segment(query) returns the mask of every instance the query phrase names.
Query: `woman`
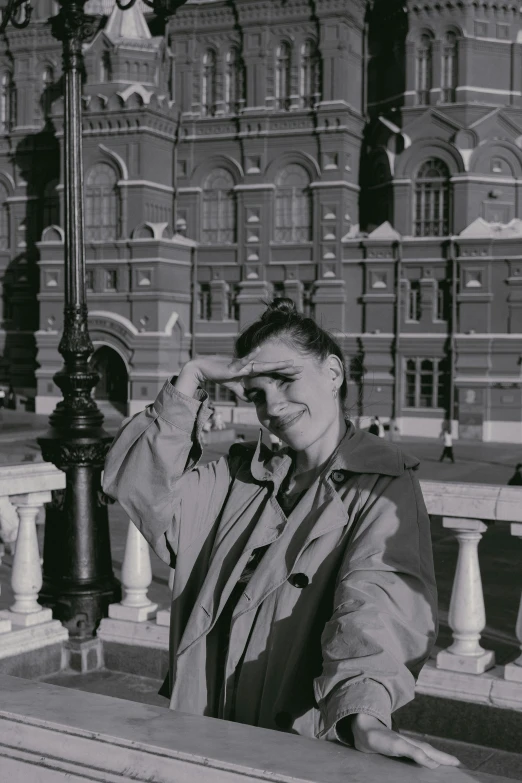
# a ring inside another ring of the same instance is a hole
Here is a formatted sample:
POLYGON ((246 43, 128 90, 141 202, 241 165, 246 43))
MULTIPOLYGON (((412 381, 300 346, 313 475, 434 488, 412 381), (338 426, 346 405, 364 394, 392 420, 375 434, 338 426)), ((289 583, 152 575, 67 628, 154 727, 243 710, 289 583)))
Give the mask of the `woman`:
POLYGON ((391 729, 391 713, 414 697, 415 678, 429 654, 436 635, 436 596, 429 521, 414 471, 419 461, 355 429, 342 410, 348 392, 342 350, 313 320, 298 313, 290 299, 274 299, 260 319, 238 336, 234 358, 207 355, 187 362, 173 386, 168 381, 153 405, 124 423, 107 458, 103 489, 118 500, 158 555, 175 569, 171 619, 171 663, 166 687, 172 709, 347 743, 365 752, 408 757, 427 767, 459 764, 458 760, 421 742, 404 738, 391 729), (208 380, 222 385, 255 404, 259 423, 284 441, 286 448, 276 454, 259 442, 233 445, 225 458, 200 467, 202 430, 209 416, 208 396, 200 387, 208 380))

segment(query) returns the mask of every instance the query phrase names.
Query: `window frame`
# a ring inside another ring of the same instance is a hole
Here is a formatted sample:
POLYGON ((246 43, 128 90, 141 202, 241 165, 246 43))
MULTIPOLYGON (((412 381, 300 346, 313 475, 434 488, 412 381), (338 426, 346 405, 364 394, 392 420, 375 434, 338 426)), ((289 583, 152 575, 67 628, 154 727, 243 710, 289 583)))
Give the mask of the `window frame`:
POLYGON ((214 49, 208 48, 205 52, 202 63, 203 68, 202 75, 201 109, 203 116, 215 116, 217 105, 217 54, 214 49))
POLYGON ((422 162, 419 166, 413 180, 413 237, 441 237, 448 236, 451 232, 451 190, 450 185, 451 173, 446 163, 439 158, 431 157, 422 162), (430 171, 438 168, 442 171, 441 176, 424 176, 423 170, 430 171))
POLYGON ((204 181, 202 197, 201 222, 201 245, 235 245, 237 237, 237 201, 234 189, 235 181, 229 170, 223 167, 218 167, 212 170, 204 181), (219 182, 220 177, 224 181, 228 180, 228 188, 213 187, 213 180, 219 182))
POLYGON ((282 40, 278 45, 276 49, 275 76, 275 98, 276 108, 283 111, 287 111, 290 109, 291 93, 292 65, 292 61, 293 51, 292 46, 288 41, 282 40))
POLYGON ((444 366, 447 361, 447 357, 418 357, 404 356, 402 366, 402 401, 403 409, 422 411, 438 411, 445 410, 448 396, 448 387, 449 377, 448 368, 444 366), (429 395, 431 399, 429 405, 420 404, 422 399, 429 395), (424 380, 425 390, 423 394, 423 378, 430 376, 429 387, 424 380), (429 362, 433 365, 430 369, 422 366, 429 362), (409 368, 409 364, 413 364, 413 369, 409 368), (429 389, 428 395, 425 389, 429 389), (411 395, 413 393, 413 405, 411 395), (411 383, 413 379, 413 389, 411 383))
POLYGON ((421 36, 416 47, 415 70, 415 87, 416 101, 417 105, 426 106, 430 104, 430 94, 433 84, 433 35, 425 31, 421 36))
POLYGON ((456 91, 458 84, 458 60, 459 38, 456 32, 452 31, 447 31, 442 47, 441 58, 441 103, 454 103, 456 100, 456 91))
POLYGON ((282 244, 297 244, 311 242, 313 237, 313 210, 312 195, 310 189, 310 177, 306 169, 298 163, 290 163, 285 166, 276 177, 274 199, 274 242, 282 244), (284 179, 301 172, 303 173, 302 186, 294 185, 284 185, 284 179))
POLYGON ((118 175, 113 166, 103 160, 97 162, 90 167, 85 176, 85 241, 116 241, 120 234, 120 212, 121 208, 118 181, 118 175), (101 175, 103 171, 110 172, 113 178, 113 182, 92 182, 91 179, 101 175), (110 217, 110 222, 103 221, 110 217))

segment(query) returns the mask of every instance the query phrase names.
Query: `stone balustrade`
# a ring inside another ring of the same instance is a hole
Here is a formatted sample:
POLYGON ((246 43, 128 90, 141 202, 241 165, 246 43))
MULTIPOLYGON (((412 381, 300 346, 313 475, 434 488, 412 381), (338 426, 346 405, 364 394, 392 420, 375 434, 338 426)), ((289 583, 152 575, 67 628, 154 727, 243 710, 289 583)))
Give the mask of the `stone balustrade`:
MULTIPOLYGON (((483 589, 479 562, 478 545, 490 525, 506 523, 506 547, 509 547, 509 534, 522 538, 522 488, 475 484, 446 483, 431 481, 421 481, 422 488, 429 515, 442 517, 443 527, 453 532, 458 542, 459 551, 450 604, 448 622, 453 634, 453 643, 446 649, 438 651, 434 660, 430 660, 423 669, 417 687, 420 692, 466 700, 487 702, 522 710, 522 655, 504 667, 495 666, 495 654, 481 645, 481 634, 486 624, 483 589)), ((124 580, 125 596, 122 603, 110 607, 109 620, 103 620, 99 634, 103 641, 126 642, 147 646, 168 647, 169 606, 156 612, 156 606, 147 600, 147 590, 152 580, 148 550, 143 538, 130 522, 124 565, 124 580), (119 621, 125 619, 132 620, 132 628, 119 621)), ((522 648, 522 598, 515 632, 522 648)))
POLYGON ((59 490, 65 488, 65 474, 48 463, 25 464, 0 467, 0 533, 4 541, 11 546, 14 553, 11 571, 11 586, 14 600, 10 608, 0 611, 0 660, 50 644, 60 644, 68 638, 67 632, 59 622, 52 619, 52 611, 38 604, 38 594, 42 586, 42 571, 37 532, 37 518, 44 505, 52 500, 52 490, 59 490))
POLYGON ((126 783, 190 783, 196 780, 200 783, 327 783, 442 783, 507 783, 507 778, 462 768, 445 767, 429 770, 403 760, 362 753, 336 743, 315 740, 226 721, 192 716, 162 708, 12 677, 0 675, 0 765, 2 779, 14 783, 53 783, 107 781, 126 783))

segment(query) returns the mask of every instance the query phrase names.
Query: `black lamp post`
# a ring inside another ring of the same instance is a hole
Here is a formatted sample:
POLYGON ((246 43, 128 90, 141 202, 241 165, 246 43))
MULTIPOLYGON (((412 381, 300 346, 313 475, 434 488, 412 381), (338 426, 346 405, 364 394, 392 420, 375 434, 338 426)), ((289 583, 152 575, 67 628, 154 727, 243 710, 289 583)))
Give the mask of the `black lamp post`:
MULTIPOLYGON (((56 495, 47 510, 44 545, 43 585, 39 599, 42 604, 52 608, 54 616, 66 626, 72 639, 82 641, 92 637, 109 604, 120 600, 121 591, 112 569, 107 506, 100 488, 104 460, 112 438, 103 428, 103 416, 92 397, 92 391, 100 377, 88 365, 94 350, 88 331, 85 285, 84 219, 82 144, 82 108, 81 104, 83 64, 82 44, 95 30, 96 19, 84 13, 85 0, 59 0, 60 11, 51 21, 53 34, 63 45, 64 111, 65 273, 64 324, 59 350, 64 360, 63 368, 53 377, 64 396, 50 417, 50 430, 38 440, 44 458, 66 472, 66 489, 56 495)), ((28 26, 31 16, 30 0, 9 0, 1 16, 0 32, 4 31, 8 23, 19 29, 28 26)), ((142 0, 159 16, 165 18, 185 0, 142 0)), ((137 0, 116 1, 122 11, 131 8, 137 0)))

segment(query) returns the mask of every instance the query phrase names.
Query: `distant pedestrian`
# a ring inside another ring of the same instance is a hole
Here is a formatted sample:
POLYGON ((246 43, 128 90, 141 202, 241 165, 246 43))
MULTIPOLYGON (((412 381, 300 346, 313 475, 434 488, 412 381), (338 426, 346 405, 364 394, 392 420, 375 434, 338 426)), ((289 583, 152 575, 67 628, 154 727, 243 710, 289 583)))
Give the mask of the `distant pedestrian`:
POLYGON ((522 463, 518 463, 515 468, 515 472, 514 473, 507 483, 509 487, 510 486, 522 486, 522 476, 521 471, 522 467, 522 463))
POLYGON ((446 456, 450 459, 453 464, 455 461, 453 450, 453 442, 451 432, 448 430, 444 430, 442 433, 444 447, 439 462, 442 462, 446 456))
POLYGON ((368 430, 369 434, 376 435, 374 436, 379 436, 379 424, 378 417, 372 417, 370 426, 368 430))
POLYGON ((377 433, 379 438, 384 438, 385 436, 385 431, 384 426, 378 416, 376 416, 375 419, 378 429, 378 433, 377 433))
POLYGON ((8 391, 6 401, 6 406, 8 409, 15 410, 16 408, 16 395, 12 385, 10 385, 8 391))

